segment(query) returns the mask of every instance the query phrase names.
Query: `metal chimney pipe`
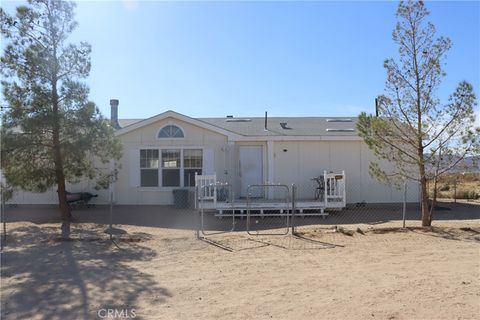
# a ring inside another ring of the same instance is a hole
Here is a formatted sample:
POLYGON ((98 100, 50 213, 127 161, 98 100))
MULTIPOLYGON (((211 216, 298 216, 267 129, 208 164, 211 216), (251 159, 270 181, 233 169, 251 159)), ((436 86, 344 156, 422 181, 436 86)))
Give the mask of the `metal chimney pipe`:
POLYGON ((117 130, 121 128, 118 121, 118 110, 119 100, 117 99, 112 99, 110 100, 111 112, 111 119, 110 117, 112 127, 117 130))
POLYGON ((267 131, 268 131, 267 120, 267 111, 265 111, 265 119, 264 130, 267 131))

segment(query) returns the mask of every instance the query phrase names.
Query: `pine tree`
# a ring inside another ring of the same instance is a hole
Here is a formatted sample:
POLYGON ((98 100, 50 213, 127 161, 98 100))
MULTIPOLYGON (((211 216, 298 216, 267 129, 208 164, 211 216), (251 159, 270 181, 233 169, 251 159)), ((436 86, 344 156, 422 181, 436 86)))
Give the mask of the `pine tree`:
POLYGON ((75 3, 56 0, 29 0, 28 5, 16 7, 16 16, 8 15, 3 9, 0 13, 2 34, 7 42, 1 60, 3 96, 6 103, 6 111, 3 116, 2 137, 2 171, 9 185, 29 191, 42 192, 53 186, 57 186, 59 206, 62 219, 67 220, 71 218, 70 210, 66 200, 66 182, 77 182, 83 177, 94 179, 104 187, 114 172, 97 169, 98 165, 104 166, 112 160, 118 159, 121 154, 121 146, 114 136, 114 132, 107 119, 103 117, 94 103, 88 100, 89 89, 83 81, 89 74, 91 66, 90 56, 91 46, 87 43, 71 44, 66 41, 77 25, 74 16, 75 3))
POLYGON ((395 171, 387 171, 378 163, 370 163, 370 173, 382 181, 402 180, 409 179, 421 182, 421 200, 422 226, 430 226, 433 218, 433 204, 430 209, 426 183, 430 179, 437 180, 438 176, 453 168, 467 156, 478 157, 480 146, 480 128, 475 128, 475 116, 474 109, 477 103, 472 85, 465 81, 460 82, 446 104, 441 104, 435 93, 445 75, 443 70, 445 55, 452 45, 450 39, 443 37, 435 38, 435 26, 425 20, 429 14, 422 1, 400 2, 397 11, 398 22, 393 33, 393 40, 398 45, 399 55, 398 60, 388 59, 383 63, 387 73, 385 94, 378 97, 378 117, 362 113, 356 128, 367 144, 379 158, 387 160, 395 165, 395 171))

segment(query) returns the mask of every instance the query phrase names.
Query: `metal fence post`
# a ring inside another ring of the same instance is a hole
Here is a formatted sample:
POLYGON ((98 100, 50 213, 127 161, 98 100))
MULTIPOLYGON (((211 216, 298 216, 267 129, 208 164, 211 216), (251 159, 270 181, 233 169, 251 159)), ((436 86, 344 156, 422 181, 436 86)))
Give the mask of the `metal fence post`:
POLYGON ((110 236, 110 240, 113 240, 113 190, 110 189, 110 196, 109 213, 109 219, 110 217, 109 227, 110 233, 109 231, 110 236))
POLYGON ((3 233, 1 241, 1 248, 3 251, 3 248, 5 244, 7 236, 6 223, 5 205, 4 198, 3 190, 2 189, 1 198, 0 208, 1 212, 1 217, 3 224, 3 233))
POLYGON ((454 203, 457 203, 457 178, 455 175, 454 182, 454 203))
POLYGON ((407 193, 407 183, 405 180, 404 185, 404 189, 403 206, 403 228, 407 227, 406 226, 405 220, 406 218, 406 211, 407 193))
POLYGON ((295 226, 294 219, 296 208, 296 185, 294 184, 292 184, 292 210, 291 221, 292 235, 296 234, 295 233, 295 226))
POLYGON ((200 213, 199 194, 199 186, 196 186, 194 190, 194 203, 195 207, 194 216, 195 234, 197 239, 200 239, 200 213))

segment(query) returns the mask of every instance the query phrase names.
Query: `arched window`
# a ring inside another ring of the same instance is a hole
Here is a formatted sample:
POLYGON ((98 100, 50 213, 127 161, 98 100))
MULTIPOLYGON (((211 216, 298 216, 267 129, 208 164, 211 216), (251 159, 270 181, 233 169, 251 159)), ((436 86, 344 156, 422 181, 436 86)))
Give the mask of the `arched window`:
POLYGON ((158 134, 158 138, 184 138, 184 134, 182 130, 182 129, 175 125, 166 125, 160 130, 158 134))

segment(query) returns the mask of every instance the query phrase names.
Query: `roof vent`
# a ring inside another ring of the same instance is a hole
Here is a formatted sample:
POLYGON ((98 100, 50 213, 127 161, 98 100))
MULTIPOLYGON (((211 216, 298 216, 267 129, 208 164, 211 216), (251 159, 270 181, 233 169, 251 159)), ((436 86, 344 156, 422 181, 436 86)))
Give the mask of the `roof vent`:
POLYGON ((281 125, 282 129, 289 130, 292 128, 288 127, 286 122, 282 122, 281 124, 280 122, 280 127, 281 125))
POLYGON ((233 118, 228 118, 227 117, 226 122, 251 122, 251 119, 241 118, 235 118, 231 117, 233 118))
POLYGON ((336 129, 338 128, 334 129, 328 128, 325 130, 328 132, 354 132, 355 130, 351 128, 345 129, 336 129))
POLYGON ((334 118, 330 119, 326 119, 327 122, 352 122, 352 119, 342 118, 334 118))

